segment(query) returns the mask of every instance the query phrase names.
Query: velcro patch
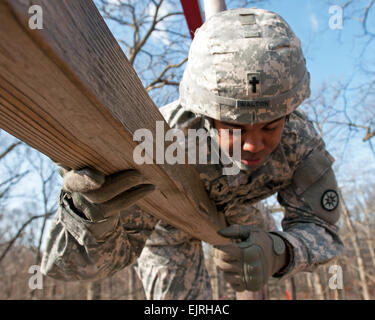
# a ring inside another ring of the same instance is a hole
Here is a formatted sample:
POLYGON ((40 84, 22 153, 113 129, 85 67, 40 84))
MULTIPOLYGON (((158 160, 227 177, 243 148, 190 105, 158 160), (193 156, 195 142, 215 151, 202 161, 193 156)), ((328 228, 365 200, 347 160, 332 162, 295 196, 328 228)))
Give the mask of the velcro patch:
POLYGON ((323 208, 324 209, 328 211, 332 211, 336 209, 339 203, 339 197, 338 193, 334 190, 326 190, 323 194, 321 200, 321 204, 323 208))

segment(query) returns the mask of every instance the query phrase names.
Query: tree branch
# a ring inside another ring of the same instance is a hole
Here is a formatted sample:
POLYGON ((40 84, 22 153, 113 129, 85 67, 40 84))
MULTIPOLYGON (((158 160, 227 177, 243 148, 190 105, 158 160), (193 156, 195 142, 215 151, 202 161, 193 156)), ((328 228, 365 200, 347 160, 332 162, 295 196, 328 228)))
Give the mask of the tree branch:
POLYGON ((146 91, 149 91, 156 88, 158 88, 161 86, 155 86, 160 83, 161 83, 164 85, 168 84, 169 85, 179 85, 179 83, 178 82, 170 81, 166 79, 163 79, 163 78, 167 71, 174 68, 178 68, 184 64, 187 60, 187 58, 184 58, 183 60, 176 64, 171 64, 166 66, 163 71, 159 74, 159 76, 155 79, 146 87, 146 91))
POLYGON ((30 217, 21 227, 13 238, 9 241, 7 246, 3 252, 0 257, 0 264, 15 242, 22 233, 23 231, 33 220, 41 218, 46 216, 50 217, 53 213, 54 212, 50 212, 42 215, 38 215, 30 217))
POLYGON ((23 143, 20 141, 15 143, 14 143, 7 147, 7 148, 4 152, 0 154, 0 159, 4 158, 7 154, 11 152, 14 148, 23 143))
MULTIPOLYGON (((136 41, 133 48, 132 53, 129 57, 129 62, 133 65, 135 59, 137 55, 151 35, 155 28, 157 24, 157 18, 159 11, 160 8, 164 0, 160 0, 159 3, 157 3, 153 1, 154 5, 156 6, 155 11, 150 28, 148 30, 145 35, 141 41, 136 41)), ((139 38, 139 33, 138 29, 136 30, 136 34, 139 38)), ((135 15, 134 18, 135 20, 135 15)))

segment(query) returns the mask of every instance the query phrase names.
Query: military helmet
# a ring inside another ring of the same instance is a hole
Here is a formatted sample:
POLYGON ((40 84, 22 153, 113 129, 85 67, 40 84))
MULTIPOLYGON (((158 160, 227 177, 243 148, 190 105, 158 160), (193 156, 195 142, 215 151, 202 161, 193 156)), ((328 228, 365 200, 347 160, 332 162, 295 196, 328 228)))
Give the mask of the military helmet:
POLYGON ((290 113, 300 105, 304 100, 310 96, 310 75, 306 68, 306 63, 299 40, 286 22, 277 14, 266 10, 253 8, 243 8, 224 11, 214 15, 201 26, 196 32, 190 48, 187 65, 180 86, 180 104, 186 109, 196 114, 203 115, 217 120, 252 124, 272 121, 290 113))

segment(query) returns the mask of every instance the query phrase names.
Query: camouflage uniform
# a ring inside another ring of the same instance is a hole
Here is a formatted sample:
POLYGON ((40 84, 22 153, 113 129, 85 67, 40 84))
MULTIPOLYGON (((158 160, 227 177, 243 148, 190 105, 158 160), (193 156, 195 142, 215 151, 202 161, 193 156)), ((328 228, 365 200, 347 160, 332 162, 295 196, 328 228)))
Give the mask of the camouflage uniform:
MULTIPOLYGON (((293 111, 304 97, 300 97, 298 93, 285 97, 280 113, 270 113, 274 120, 287 112, 291 114, 289 120, 285 125, 280 144, 262 164, 252 170, 242 170, 238 175, 223 175, 223 166, 219 164, 195 165, 198 171, 210 198, 216 205, 219 215, 224 215, 228 224, 255 225, 265 228, 262 213, 254 207, 256 203, 276 193, 278 201, 285 209, 285 216, 282 222, 283 231, 273 230, 286 241, 290 257, 288 265, 274 276, 281 279, 300 271, 307 271, 336 257, 344 247, 339 237, 337 224, 340 212, 340 204, 337 198, 332 206, 322 202, 329 195, 337 195, 337 185, 331 166, 334 160, 326 150, 324 142, 316 132, 311 122, 300 112, 293 111)), ((136 269, 142 281, 148 299, 211 299, 211 288, 200 241, 142 211, 136 206, 122 211, 120 217, 115 216, 100 222, 90 222, 75 214, 69 194, 62 191, 60 195, 60 205, 52 225, 42 263, 42 273, 63 280, 79 280, 105 278, 137 261, 136 269)), ((212 129, 212 119, 204 115, 210 105, 198 104, 203 107, 200 111, 192 112, 186 106, 182 106, 180 100, 160 109, 171 127, 180 129, 201 128, 208 130, 212 129)), ((265 116, 268 106, 259 105, 247 121, 259 119, 272 121, 265 116)), ((308 74, 297 71, 298 76, 303 81, 288 81, 292 87, 305 86, 308 74)), ((234 116, 220 102, 214 101, 223 118, 234 116)), ((185 78, 180 93, 186 98, 185 90, 190 91, 185 78)), ((263 79, 263 94, 267 93, 267 79, 263 79)), ((190 62, 187 68, 194 67, 194 58, 190 62)), ((253 18, 246 18, 244 22, 248 23, 253 18)), ((237 95, 242 100, 244 92, 237 95)), ((235 120, 245 120, 241 116, 235 120)))
MULTIPOLYGON (((147 297, 151 299, 211 299, 209 279, 205 266, 201 242, 183 232, 152 217, 135 206, 123 212, 120 220, 113 218, 96 225, 81 218, 73 212, 67 194, 62 192, 60 196, 60 205, 51 229, 42 263, 42 270, 44 274, 64 280, 78 280, 108 277, 117 271, 136 261, 138 256, 137 271, 144 285, 147 297)), ((292 259, 280 277, 311 269, 336 257, 342 251, 342 243, 337 233, 338 229, 335 225, 338 210, 317 215, 314 208, 325 190, 317 194, 310 194, 309 189, 320 183, 331 169, 333 159, 325 149, 324 143, 315 131, 311 122, 307 121, 301 113, 295 111, 286 125, 280 145, 263 165, 252 173, 242 171, 236 176, 222 175, 220 165, 196 165, 210 198, 215 202, 220 214, 224 214, 228 224, 259 225, 263 223, 260 211, 256 210, 253 204, 278 192, 278 200, 285 209, 285 217, 282 223, 283 231, 277 231, 287 242, 292 250, 292 259), (295 174, 302 171, 303 177, 295 174)), ((337 188, 333 176, 329 189, 337 188)), ((186 113, 181 113, 180 119, 190 120, 186 113)), ((176 127, 182 123, 172 117, 169 122, 176 121, 176 127)), ((177 104, 175 111, 182 107, 177 104)))

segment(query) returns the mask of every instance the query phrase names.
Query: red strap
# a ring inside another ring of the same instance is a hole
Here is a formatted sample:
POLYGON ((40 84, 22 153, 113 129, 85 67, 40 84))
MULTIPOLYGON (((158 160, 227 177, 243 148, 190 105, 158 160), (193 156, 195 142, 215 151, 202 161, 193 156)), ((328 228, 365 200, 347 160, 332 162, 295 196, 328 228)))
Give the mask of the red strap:
POLYGON ((291 298, 288 290, 285 290, 286 296, 286 300, 291 300, 291 298))
POLYGON ((201 13, 199 4, 199 0, 180 0, 182 5, 185 17, 190 33, 192 40, 194 37, 194 33, 198 27, 199 28, 203 23, 203 21, 201 13))

